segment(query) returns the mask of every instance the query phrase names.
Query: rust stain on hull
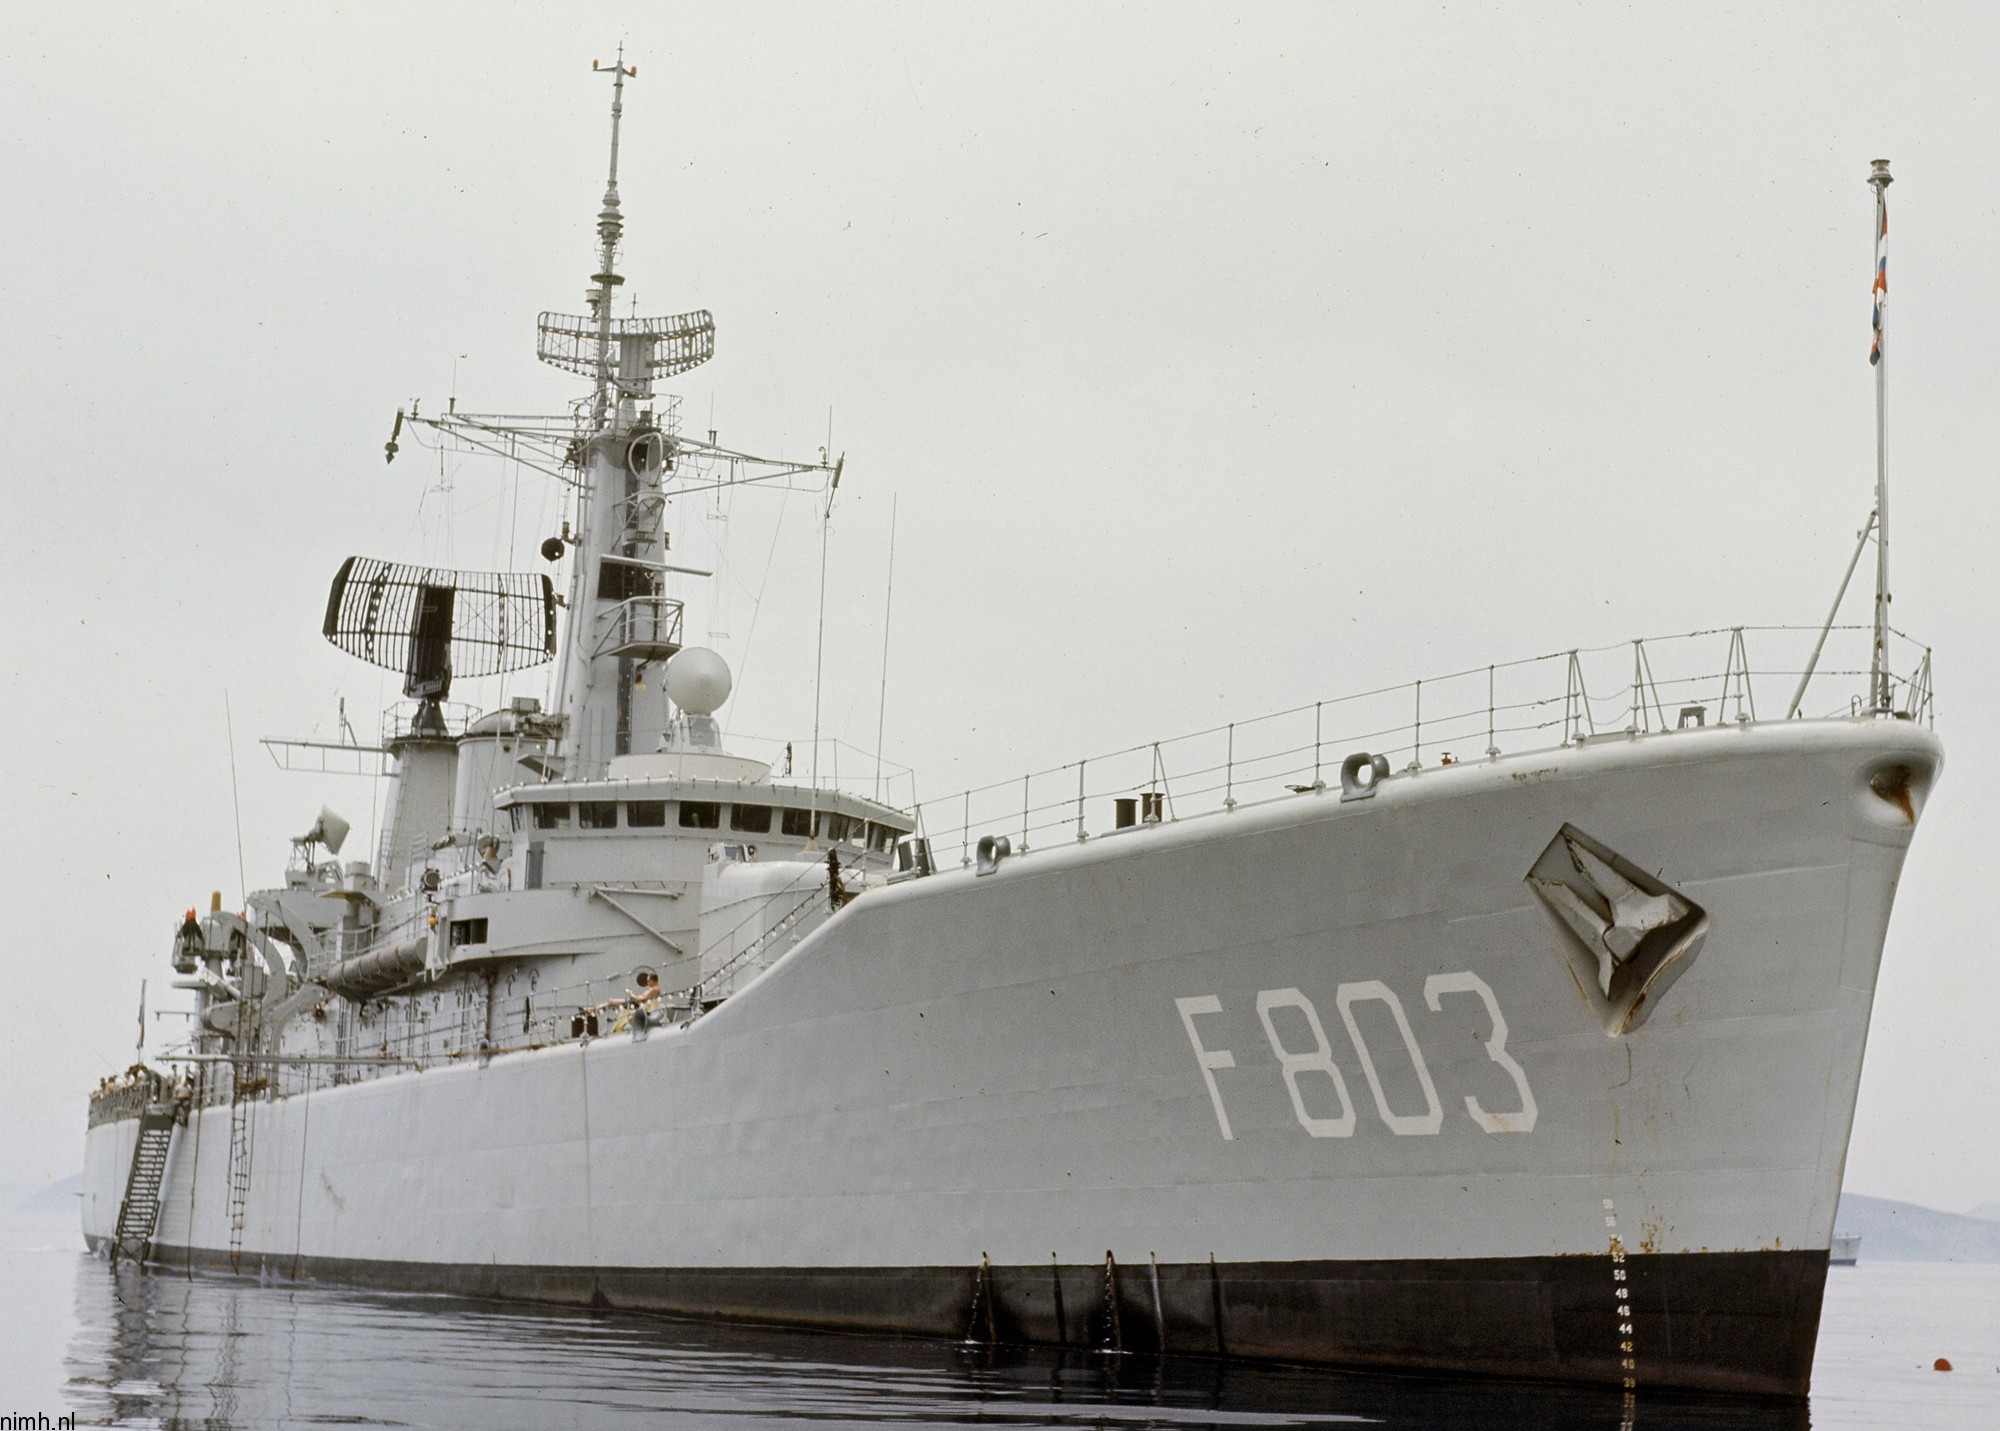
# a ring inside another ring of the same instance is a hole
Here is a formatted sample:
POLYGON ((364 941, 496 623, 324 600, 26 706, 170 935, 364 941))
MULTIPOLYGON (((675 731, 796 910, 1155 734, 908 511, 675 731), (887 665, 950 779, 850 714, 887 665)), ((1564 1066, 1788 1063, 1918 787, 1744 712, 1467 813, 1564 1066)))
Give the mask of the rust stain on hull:
POLYGON ((1912 790, 1914 775, 1909 765, 1897 764, 1880 769, 1869 778, 1869 789, 1881 800, 1897 809, 1912 827, 1917 822, 1912 790))

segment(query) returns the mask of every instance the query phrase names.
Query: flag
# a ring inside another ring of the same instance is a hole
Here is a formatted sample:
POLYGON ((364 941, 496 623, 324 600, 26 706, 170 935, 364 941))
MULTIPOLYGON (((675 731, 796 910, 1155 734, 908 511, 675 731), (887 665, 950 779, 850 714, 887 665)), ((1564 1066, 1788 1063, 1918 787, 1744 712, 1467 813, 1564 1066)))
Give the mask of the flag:
POLYGON ((1887 229, 1886 202, 1878 197, 1879 224, 1873 287, 1872 321, 1873 335, 1869 357, 1870 366, 1879 364, 1882 352, 1882 309, 1885 302, 1887 289, 1885 248, 1887 229))

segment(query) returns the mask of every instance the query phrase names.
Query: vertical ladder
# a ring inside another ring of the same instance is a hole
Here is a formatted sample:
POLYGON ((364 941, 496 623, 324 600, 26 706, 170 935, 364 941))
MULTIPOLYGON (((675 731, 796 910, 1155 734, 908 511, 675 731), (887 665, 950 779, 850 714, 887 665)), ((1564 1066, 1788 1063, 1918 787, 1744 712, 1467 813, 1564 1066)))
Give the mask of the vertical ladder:
POLYGON ((127 1256, 143 1263, 156 1224, 162 1187, 177 1116, 171 1104, 149 1104, 141 1115, 137 1140, 115 1231, 113 1256, 127 1256))
POLYGON ((250 1115, 256 1087, 246 1088, 246 1075, 252 1064, 239 1060, 232 1065, 232 1076, 228 1181, 229 1251, 231 1269, 238 1271, 247 1215, 247 1203, 251 1180, 254 1125, 250 1115))

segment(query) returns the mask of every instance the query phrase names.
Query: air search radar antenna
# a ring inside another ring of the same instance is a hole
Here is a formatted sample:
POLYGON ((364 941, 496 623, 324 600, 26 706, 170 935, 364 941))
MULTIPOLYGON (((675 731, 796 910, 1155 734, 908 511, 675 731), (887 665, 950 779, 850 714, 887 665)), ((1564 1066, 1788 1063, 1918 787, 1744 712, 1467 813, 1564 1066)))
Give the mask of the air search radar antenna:
POLYGON ((322 631, 328 642, 363 661, 404 675, 403 695, 420 702, 413 733, 439 737, 445 733, 440 704, 449 694, 454 676, 484 676, 528 668, 549 660, 556 652, 556 599, 548 576, 533 573, 477 572, 421 567, 356 556, 345 560, 331 584, 322 631))
POLYGON ((625 281, 616 271, 617 247, 623 231, 617 179, 623 84, 637 69, 623 64, 622 44, 612 67, 593 61, 593 70, 613 76, 610 153, 607 183, 597 225, 599 240, 598 269, 586 294, 588 317, 544 312, 538 318, 537 355, 542 361, 595 380, 594 419, 600 428, 612 423, 621 399, 650 397, 655 379, 688 371, 713 357, 715 325, 705 309, 663 318, 614 318, 614 291, 625 281))

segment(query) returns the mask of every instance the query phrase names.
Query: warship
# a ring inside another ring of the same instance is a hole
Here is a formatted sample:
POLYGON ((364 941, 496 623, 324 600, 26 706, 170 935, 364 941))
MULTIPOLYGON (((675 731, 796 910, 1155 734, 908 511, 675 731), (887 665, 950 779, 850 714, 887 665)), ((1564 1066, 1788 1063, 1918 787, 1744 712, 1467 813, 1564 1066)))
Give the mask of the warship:
POLYGON ((1933 729, 1929 652, 1888 626, 1886 481, 1854 554, 1878 550, 1873 622, 1713 631, 1477 668, 1154 742, 908 808, 818 778, 754 756, 723 731, 730 665, 684 637, 684 592, 706 575, 671 559, 676 503, 726 485, 807 484, 831 502, 843 459, 766 460, 690 434, 659 384, 713 355, 711 315, 616 317, 623 52, 611 67, 611 158, 585 315, 541 314, 537 356, 580 379, 576 403, 550 419, 399 411, 391 439, 500 453, 561 487, 567 516, 535 571, 475 572, 355 555, 332 578, 322 636, 404 682, 378 738, 271 742, 283 761, 360 764, 387 781, 377 848, 357 860, 333 810, 292 841, 282 883, 162 921, 191 1032, 91 1097, 81 1222, 93 1250, 158 1267, 1116 1354, 1224 1357, 1800 1397, 1806 1392, 1875 983, 1902 862, 1943 759, 1933 729), (479 711, 451 701, 453 682, 547 667, 548 685, 479 711))

